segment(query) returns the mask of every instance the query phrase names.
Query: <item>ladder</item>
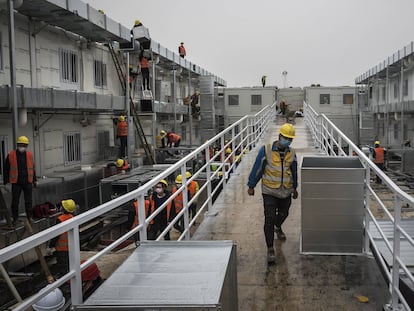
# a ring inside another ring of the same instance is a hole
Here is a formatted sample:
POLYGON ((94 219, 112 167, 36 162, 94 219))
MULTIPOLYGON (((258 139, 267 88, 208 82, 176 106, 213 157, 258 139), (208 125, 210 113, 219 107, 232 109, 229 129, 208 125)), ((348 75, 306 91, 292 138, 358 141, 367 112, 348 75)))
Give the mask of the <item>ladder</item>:
POLYGON ((151 165, 156 163, 155 162, 150 148, 146 139, 146 137, 140 121, 139 116, 134 103, 133 99, 130 94, 126 94, 126 89, 124 77, 126 77, 126 74, 124 75, 121 64, 117 55, 111 43, 108 44, 108 45, 111 56, 114 63, 121 86, 124 94, 129 97, 130 109, 131 113, 133 117, 133 121, 141 143, 144 149, 146 155, 151 165))

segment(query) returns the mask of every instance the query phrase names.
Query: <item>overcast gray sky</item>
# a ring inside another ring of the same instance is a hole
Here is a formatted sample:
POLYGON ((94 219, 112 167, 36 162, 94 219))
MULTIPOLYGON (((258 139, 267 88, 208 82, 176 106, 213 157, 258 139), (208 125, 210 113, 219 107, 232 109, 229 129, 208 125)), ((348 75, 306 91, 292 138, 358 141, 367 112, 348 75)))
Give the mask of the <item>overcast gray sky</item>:
POLYGON ((414 40, 414 0, 287 0, 283 1, 277 0, 145 0, 84 0, 97 9, 102 9, 110 17, 128 27, 133 25, 135 19, 139 19, 148 27, 152 38, 171 50, 175 51, 182 40, 187 50, 187 58, 191 61, 226 80, 229 86, 253 86, 260 85, 261 75, 267 75, 267 85, 283 86, 282 71, 287 70, 287 86, 305 86, 316 83, 326 86, 353 85, 355 78, 414 40))

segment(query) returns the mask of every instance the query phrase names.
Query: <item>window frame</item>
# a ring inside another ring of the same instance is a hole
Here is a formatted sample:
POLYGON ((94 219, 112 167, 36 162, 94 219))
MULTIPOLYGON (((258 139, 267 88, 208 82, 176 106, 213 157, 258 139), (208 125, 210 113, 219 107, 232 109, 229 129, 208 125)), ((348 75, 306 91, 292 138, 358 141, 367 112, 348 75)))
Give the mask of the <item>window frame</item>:
POLYGON ((260 94, 252 94, 251 97, 251 106, 262 106, 262 95, 260 94), (259 99, 257 104, 256 102, 255 104, 255 102, 254 98, 258 98, 259 99))
POLYGON ((240 104, 239 99, 239 95, 237 94, 229 94, 228 97, 228 106, 239 106, 240 104), (235 101, 232 99, 231 98, 237 99, 237 103, 236 104, 232 103, 235 101))
POLYGON ((95 58, 93 65, 94 79, 94 86, 97 88, 107 88, 107 64, 100 60, 96 60, 95 58), (96 79, 99 78, 98 76, 99 74, 101 79, 96 79), (97 83, 98 80, 99 80, 100 84, 97 83))
POLYGON ((59 73, 61 82, 71 84, 78 84, 80 79, 79 74, 80 76, 79 65, 79 57, 78 52, 61 48, 59 50, 59 73))
POLYGON ((82 159, 81 136, 81 132, 79 131, 68 131, 63 133, 63 147, 64 165, 67 166, 81 163, 82 159))

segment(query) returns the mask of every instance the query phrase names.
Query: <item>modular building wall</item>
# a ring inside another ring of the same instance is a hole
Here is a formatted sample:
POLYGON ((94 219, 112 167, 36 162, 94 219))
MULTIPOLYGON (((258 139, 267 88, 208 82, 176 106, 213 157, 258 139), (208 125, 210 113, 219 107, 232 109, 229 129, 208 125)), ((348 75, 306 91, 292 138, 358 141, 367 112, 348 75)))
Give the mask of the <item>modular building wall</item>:
POLYGON ((278 89, 277 92, 277 102, 279 103, 282 101, 289 105, 289 110, 294 111, 298 110, 303 107, 304 95, 304 91, 302 88, 298 87, 292 87, 290 88, 286 88, 278 89))

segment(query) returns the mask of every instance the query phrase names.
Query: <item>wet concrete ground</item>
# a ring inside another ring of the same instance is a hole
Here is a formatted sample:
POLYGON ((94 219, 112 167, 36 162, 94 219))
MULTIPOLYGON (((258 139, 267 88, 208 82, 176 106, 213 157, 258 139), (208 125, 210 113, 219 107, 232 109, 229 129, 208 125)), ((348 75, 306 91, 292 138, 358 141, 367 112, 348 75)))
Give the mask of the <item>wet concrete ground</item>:
MULTIPOLYGON (((275 265, 268 266, 266 258, 266 248, 263 230, 264 221, 262 197, 259 184, 255 190, 255 196, 248 196, 246 182, 258 149, 254 150, 245 156, 241 164, 214 205, 214 210, 218 212, 217 216, 206 217, 194 236, 194 240, 234 240, 237 244, 239 311, 294 310, 381 310, 388 300, 388 292, 387 287, 374 259, 368 256, 300 255, 301 215, 300 197, 292 203, 289 216, 283 226, 287 239, 283 242, 276 240, 275 245, 277 256, 275 265), (369 303, 360 303, 355 295, 363 295, 369 298, 369 303)), ((292 146, 297 150, 299 164, 303 155, 317 155, 317 150, 311 146, 311 135, 307 132, 303 119, 296 119, 296 138, 292 146)), ((271 125, 260 146, 277 138, 279 125, 275 122, 271 125)))

